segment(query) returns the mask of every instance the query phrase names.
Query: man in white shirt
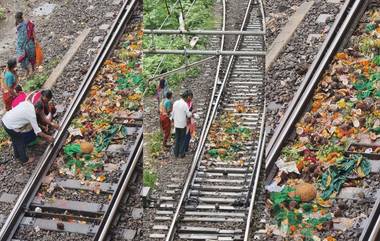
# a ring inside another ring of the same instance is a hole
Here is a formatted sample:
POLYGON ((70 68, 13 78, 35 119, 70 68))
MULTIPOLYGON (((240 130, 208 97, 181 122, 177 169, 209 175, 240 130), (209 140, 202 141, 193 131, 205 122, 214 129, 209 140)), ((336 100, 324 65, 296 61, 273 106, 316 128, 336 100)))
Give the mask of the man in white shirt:
POLYGON ((172 115, 173 120, 175 129, 175 146, 174 151, 175 157, 179 157, 183 158, 185 155, 185 139, 187 122, 187 118, 191 117, 192 115, 186 102, 186 100, 188 97, 188 92, 186 91, 182 94, 182 98, 174 102, 173 106, 172 115))
MULTIPOLYGON (((33 161, 33 158, 28 158, 26 151, 26 147, 29 143, 35 139, 37 135, 43 138, 47 141, 51 143, 55 140, 53 137, 43 132, 42 131, 37 122, 36 112, 38 113, 44 109, 40 102, 35 105, 28 101, 24 101, 9 111, 3 116, 2 120, 2 124, 6 132, 7 132, 11 139, 14 151, 15 158, 19 160, 24 163, 33 161)), ((60 127, 52 122, 48 124, 57 129, 60 127)))

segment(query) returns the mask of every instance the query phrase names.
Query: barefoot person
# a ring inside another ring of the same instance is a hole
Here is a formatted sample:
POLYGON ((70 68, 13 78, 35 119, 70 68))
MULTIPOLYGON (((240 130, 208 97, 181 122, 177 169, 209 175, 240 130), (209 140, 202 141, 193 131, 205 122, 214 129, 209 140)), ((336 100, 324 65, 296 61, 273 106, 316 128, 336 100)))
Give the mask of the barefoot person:
POLYGON ((170 117, 172 110, 172 92, 170 91, 168 91, 166 95, 166 98, 163 99, 160 105, 160 122, 163 133, 163 146, 165 147, 169 147, 167 143, 170 137, 171 127, 171 122, 170 117))
POLYGON ((187 123, 187 118, 191 118, 192 114, 189 110, 188 106, 185 100, 187 99, 188 92, 186 90, 186 92, 182 94, 182 98, 176 101, 173 106, 172 116, 173 118, 175 130, 175 144, 174 153, 175 157, 179 157, 183 158, 185 155, 185 139, 187 123))
MULTIPOLYGON (((22 102, 13 109, 7 112, 3 117, 1 122, 6 132, 7 132, 11 139, 14 151, 15 158, 24 163, 33 161, 35 158, 28 158, 26 151, 26 145, 35 140, 36 135, 42 137, 47 141, 51 143, 54 141, 53 137, 49 135, 44 133, 40 128, 37 122, 37 118, 36 113, 43 111, 41 103, 34 105, 28 101, 22 102)), ((58 128, 58 125, 52 124, 52 127, 58 128)))
POLYGON ((34 24, 30 21, 24 21, 22 12, 17 12, 15 16, 16 22, 17 31, 16 48, 17 60, 21 65, 23 69, 27 71, 27 75, 31 74, 34 70, 36 61, 35 46, 35 39, 34 24))
POLYGON ((3 81, 1 85, 3 92, 3 100, 6 111, 9 111, 12 107, 12 102, 14 98, 16 98, 17 94, 15 88, 17 86, 18 80, 16 71, 17 61, 16 59, 9 59, 7 63, 7 68, 4 73, 4 77, 3 81))

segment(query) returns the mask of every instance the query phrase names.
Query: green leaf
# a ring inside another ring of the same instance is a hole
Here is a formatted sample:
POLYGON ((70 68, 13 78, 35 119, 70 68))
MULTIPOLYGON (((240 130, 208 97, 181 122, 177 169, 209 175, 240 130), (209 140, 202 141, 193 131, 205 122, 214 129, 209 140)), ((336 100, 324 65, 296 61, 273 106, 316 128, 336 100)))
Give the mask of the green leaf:
POLYGON ((380 55, 375 55, 372 61, 374 62, 372 63, 374 63, 378 66, 380 66, 380 55))
POLYGON ((218 150, 216 149, 211 149, 208 151, 208 155, 209 153, 213 158, 214 156, 214 158, 218 156, 218 150))
POLYGON ((376 24, 372 23, 370 23, 366 25, 366 32, 371 32, 375 30, 376 28, 376 24))

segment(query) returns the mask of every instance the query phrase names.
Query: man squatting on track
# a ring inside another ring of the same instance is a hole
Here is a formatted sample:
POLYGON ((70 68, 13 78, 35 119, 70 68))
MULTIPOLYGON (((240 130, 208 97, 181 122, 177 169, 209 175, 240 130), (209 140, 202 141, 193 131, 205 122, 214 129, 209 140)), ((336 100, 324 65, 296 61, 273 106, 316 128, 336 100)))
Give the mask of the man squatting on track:
MULTIPOLYGON (((31 162, 35 159, 32 157, 28 158, 26 151, 26 148, 28 144, 36 139, 36 135, 42 137, 47 141, 51 143, 55 140, 53 137, 43 132, 39 126, 37 121, 37 117, 36 113, 43 111, 43 106, 41 102, 37 102, 34 106, 30 101, 23 101, 14 108, 7 112, 3 117, 1 122, 6 132, 7 132, 11 139, 14 151, 15 158, 24 163, 27 162, 31 162)), ((59 126, 52 122, 48 123, 54 128, 56 128, 59 126)))

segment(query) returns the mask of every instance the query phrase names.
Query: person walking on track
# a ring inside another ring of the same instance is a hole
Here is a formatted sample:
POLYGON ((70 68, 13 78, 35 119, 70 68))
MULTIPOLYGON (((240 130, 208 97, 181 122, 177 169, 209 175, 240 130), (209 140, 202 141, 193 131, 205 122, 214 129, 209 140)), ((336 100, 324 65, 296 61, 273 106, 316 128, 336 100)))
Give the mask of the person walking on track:
POLYGON ((35 50, 36 52, 34 24, 30 21, 24 21, 22 12, 17 12, 15 16, 17 29, 16 49, 17 59, 23 69, 27 71, 27 75, 31 74, 34 71, 36 62, 36 55, 35 50))
MULTIPOLYGON (((15 158, 24 163, 31 162, 35 159, 32 157, 28 158, 26 151, 27 145, 35 140, 37 135, 43 138, 47 141, 52 143, 55 139, 51 136, 42 132, 37 122, 37 118, 36 113, 43 111, 43 106, 39 101, 35 106, 29 101, 23 101, 13 109, 7 112, 3 117, 1 121, 4 128, 10 137, 13 145, 14 153, 15 158)), ((53 127, 57 129, 58 125, 55 125, 53 127)))
POLYGON ((187 119, 191 117, 192 115, 186 102, 186 101, 188 97, 188 91, 185 91, 182 95, 180 99, 175 102, 173 106, 172 117, 174 122, 175 132, 175 144, 174 153, 175 157, 179 157, 183 158, 185 155, 185 139, 187 123, 187 119))

